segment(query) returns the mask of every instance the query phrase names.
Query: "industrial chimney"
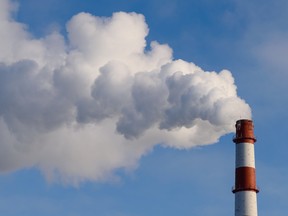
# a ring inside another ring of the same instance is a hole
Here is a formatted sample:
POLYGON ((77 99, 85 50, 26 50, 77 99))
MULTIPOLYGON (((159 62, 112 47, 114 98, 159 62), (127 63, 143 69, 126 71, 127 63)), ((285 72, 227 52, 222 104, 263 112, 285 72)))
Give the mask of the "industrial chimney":
POLYGON ((236 122, 236 134, 233 141, 236 145, 236 158, 235 181, 235 185, 233 189, 233 193, 235 194, 235 216, 257 216, 257 197, 256 195, 259 191, 256 184, 255 164, 254 149, 254 144, 256 141, 254 134, 254 128, 252 120, 242 119, 236 122))

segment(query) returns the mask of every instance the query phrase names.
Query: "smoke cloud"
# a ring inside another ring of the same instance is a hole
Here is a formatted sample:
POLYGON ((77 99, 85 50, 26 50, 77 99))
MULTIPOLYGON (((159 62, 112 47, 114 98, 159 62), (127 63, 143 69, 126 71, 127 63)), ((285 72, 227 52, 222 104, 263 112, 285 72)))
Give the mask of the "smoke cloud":
POLYGON ((11 17, 12 4, 5 0, 0 3, 0 149, 0 172, 7 172, 29 167, 38 167, 48 180, 74 184, 84 181, 102 181, 113 178, 113 171, 120 169, 129 170, 137 167, 137 161, 157 144, 180 149, 215 143, 223 135, 233 131, 234 122, 240 117, 250 118, 251 112, 245 101, 238 97, 233 77, 228 70, 218 72, 207 72, 192 63, 181 60, 173 60, 172 50, 167 44, 160 44, 155 41, 147 45, 145 39, 148 34, 148 27, 142 14, 118 12, 109 17, 99 17, 86 13, 76 14, 67 24, 67 39, 57 31, 37 39, 28 31, 26 26, 11 17))

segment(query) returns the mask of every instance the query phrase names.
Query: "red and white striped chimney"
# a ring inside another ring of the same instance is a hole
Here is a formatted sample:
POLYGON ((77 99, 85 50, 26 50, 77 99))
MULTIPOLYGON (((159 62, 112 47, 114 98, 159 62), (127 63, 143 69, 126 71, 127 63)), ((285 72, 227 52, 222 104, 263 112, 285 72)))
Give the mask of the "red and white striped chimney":
POLYGON ((255 162, 254 151, 254 144, 256 141, 254 134, 254 128, 252 120, 242 119, 236 122, 236 134, 233 141, 236 145, 236 160, 235 181, 235 185, 233 189, 233 193, 235 194, 235 216, 257 216, 257 197, 256 195, 259 191, 256 184, 255 162))

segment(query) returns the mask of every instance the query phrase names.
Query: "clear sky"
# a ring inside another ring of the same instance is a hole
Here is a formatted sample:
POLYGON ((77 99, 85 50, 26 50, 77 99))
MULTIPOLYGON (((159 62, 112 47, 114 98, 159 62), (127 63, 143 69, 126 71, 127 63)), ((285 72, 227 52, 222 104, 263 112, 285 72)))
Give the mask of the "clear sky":
POLYGON ((260 191, 258 195, 258 211, 261 216, 281 216, 287 214, 288 175, 287 138, 287 117, 288 15, 288 2, 284 0, 271 1, 153 0, 50 0, 46 1, 32 0, 0 0, 0 145, 0 214, 7 216, 55 215, 68 216, 92 215, 103 216, 187 216, 234 215, 234 197, 231 190, 234 183, 235 147, 232 141, 233 122, 228 120, 250 116, 247 104, 251 107, 257 141, 255 145, 257 181, 260 191), (207 103, 194 105, 193 98, 197 97, 207 99, 207 103), (173 100, 179 92, 183 93, 181 103, 173 100), (210 121, 209 125, 193 120, 197 117, 210 121), (207 109, 211 101, 217 101, 217 106, 207 109), (192 85, 200 79, 205 81, 203 85, 192 85), (131 89, 133 100, 125 97, 131 89), (167 87, 170 92, 169 99, 165 98, 167 87), (238 90, 235 96, 235 84, 238 90), (209 94, 203 94, 208 88, 209 94))

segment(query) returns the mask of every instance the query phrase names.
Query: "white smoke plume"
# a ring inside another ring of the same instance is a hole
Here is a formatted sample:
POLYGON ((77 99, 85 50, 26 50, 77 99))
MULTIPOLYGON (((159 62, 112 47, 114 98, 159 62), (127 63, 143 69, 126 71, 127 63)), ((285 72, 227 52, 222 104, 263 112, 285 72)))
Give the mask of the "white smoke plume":
POLYGON ((102 181, 113 177, 113 170, 135 168, 140 157, 147 153, 157 144, 177 148, 185 148, 214 143, 223 135, 233 131, 234 122, 241 117, 250 118, 251 112, 249 106, 237 96, 236 87, 231 73, 226 70, 219 72, 207 72, 192 63, 181 60, 173 60, 171 48, 167 45, 160 44, 155 41, 148 46, 145 39, 148 33, 148 27, 143 16, 139 14, 119 12, 104 18, 85 13, 76 14, 67 24, 67 39, 56 31, 42 38, 36 38, 28 32, 27 27, 11 17, 12 6, 8 0, 1 0, 0 5, 0 132, 0 172, 6 172, 28 167, 38 167, 48 180, 72 184, 76 184, 82 181, 102 181))

